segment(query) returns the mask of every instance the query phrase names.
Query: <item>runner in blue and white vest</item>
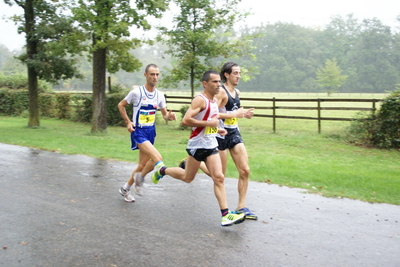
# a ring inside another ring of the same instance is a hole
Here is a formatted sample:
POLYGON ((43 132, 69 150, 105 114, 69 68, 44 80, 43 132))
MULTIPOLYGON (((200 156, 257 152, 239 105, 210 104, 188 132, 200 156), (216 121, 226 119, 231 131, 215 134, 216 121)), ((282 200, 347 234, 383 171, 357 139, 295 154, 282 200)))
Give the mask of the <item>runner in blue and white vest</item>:
POLYGON ((163 165, 162 156, 154 146, 156 134, 156 113, 158 109, 161 111, 162 115, 165 120, 176 120, 176 115, 171 111, 168 112, 164 94, 156 88, 159 79, 160 71, 156 64, 150 64, 146 67, 144 75, 147 82, 143 85, 130 91, 126 97, 118 104, 118 108, 123 119, 131 136, 131 150, 139 149, 139 161, 137 166, 133 171, 127 182, 119 190, 121 194, 126 202, 134 202, 135 200, 130 191, 131 185, 136 184, 133 188, 138 195, 142 195, 142 185, 146 174, 153 170, 155 165, 159 164, 163 165), (126 109, 127 105, 132 105, 133 111, 133 116, 131 120, 127 114, 126 109))

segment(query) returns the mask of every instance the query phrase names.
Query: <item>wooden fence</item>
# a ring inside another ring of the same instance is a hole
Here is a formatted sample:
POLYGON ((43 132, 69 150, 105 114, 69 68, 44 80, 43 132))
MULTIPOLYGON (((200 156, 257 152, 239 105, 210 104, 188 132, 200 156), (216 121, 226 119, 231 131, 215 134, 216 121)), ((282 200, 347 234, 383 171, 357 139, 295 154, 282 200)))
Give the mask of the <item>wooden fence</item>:
MULTIPOLYGON (((272 123, 273 131, 276 132, 276 123, 277 119, 293 119, 316 120, 318 121, 318 133, 321 133, 321 121, 350 121, 354 118, 334 117, 322 117, 322 110, 336 110, 359 111, 367 111, 376 112, 376 104, 383 100, 379 99, 346 99, 338 98, 334 99, 332 98, 324 99, 320 98, 304 99, 296 99, 278 98, 272 97, 274 98, 241 98, 241 105, 245 108, 255 108, 258 110, 272 110, 272 115, 264 114, 254 114, 255 117, 265 117, 272 118, 272 123), (293 110, 316 110, 316 116, 293 116, 277 115, 276 110, 284 110, 282 109, 293 110), (323 107, 323 103, 327 103, 330 102, 337 102, 358 103, 362 102, 371 103, 371 108, 363 107, 323 107), (313 103, 306 106, 284 106, 279 104, 284 102, 307 103, 313 103), (252 102, 253 105, 247 105, 248 102, 252 102), (255 107, 253 104, 256 103, 255 107)), ((171 104, 188 105, 190 104, 192 98, 187 96, 178 96, 166 95, 167 105, 171 104)), ((179 109, 173 109, 174 112, 179 112, 179 109)))

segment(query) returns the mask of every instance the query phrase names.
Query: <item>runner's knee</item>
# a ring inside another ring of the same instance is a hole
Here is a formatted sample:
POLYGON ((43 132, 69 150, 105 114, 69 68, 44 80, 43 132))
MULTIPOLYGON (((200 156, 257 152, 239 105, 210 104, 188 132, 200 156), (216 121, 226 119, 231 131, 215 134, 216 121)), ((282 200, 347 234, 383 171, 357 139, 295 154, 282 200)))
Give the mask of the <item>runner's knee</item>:
POLYGON ((243 167, 238 170, 239 172, 240 177, 248 177, 250 173, 250 167, 248 166, 244 166, 246 167, 243 167))
POLYGON ((224 178, 225 178, 222 172, 221 173, 213 176, 213 180, 216 185, 219 185, 224 183, 224 178))
POLYGON ((194 180, 194 177, 187 177, 185 176, 182 180, 183 182, 190 183, 194 180))

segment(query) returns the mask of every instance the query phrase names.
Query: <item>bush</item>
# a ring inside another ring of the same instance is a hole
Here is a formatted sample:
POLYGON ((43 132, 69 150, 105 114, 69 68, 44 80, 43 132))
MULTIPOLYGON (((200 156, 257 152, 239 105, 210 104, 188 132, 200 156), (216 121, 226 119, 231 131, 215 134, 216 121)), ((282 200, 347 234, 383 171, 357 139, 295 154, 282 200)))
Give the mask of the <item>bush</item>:
POLYGON ((92 114, 92 95, 90 94, 76 94, 71 97, 72 104, 74 108, 74 110, 71 117, 72 121, 89 123, 91 122, 92 114))
POLYGON ((123 85, 118 83, 119 84, 112 85, 112 94, 124 94, 124 95, 128 94, 131 89, 130 89, 123 85))
POLYGON ((1 88, 16 89, 27 89, 28 87, 28 79, 26 75, 22 74, 5 75, 1 73, 0 74, 0 86, 1 88))
POLYGON ((179 111, 181 114, 181 121, 180 126, 182 130, 183 128, 183 130, 188 128, 190 127, 184 126, 182 124, 182 120, 190 106, 188 105, 183 105, 179 110, 179 111))
MULTIPOLYGON (((92 94, 83 94, 57 93, 53 94, 45 93, 39 93, 39 108, 40 116, 62 119, 71 119, 72 121, 79 122, 90 123, 92 118, 92 94)), ((28 115, 29 95, 28 90, 20 90, 0 89, 0 114, 14 116, 28 115)), ((118 103, 125 97, 125 93, 106 94, 107 124, 111 126, 125 126, 124 122, 118 109, 118 103)), ((132 108, 127 108, 127 114, 131 119, 133 111, 132 108)))
POLYGON ((56 104, 55 109, 56 107, 56 117, 59 119, 70 119, 71 117, 70 95, 69 93, 58 93, 60 94, 56 94, 56 104))
MULTIPOLYGON (((118 108, 118 104, 125 96, 125 94, 117 93, 113 94, 111 94, 107 95, 106 101, 107 117, 107 121, 108 125, 117 126, 125 126, 125 122, 123 120, 121 116, 118 108)), ((130 105, 126 110, 127 110, 128 118, 132 118, 133 111, 130 105)))
MULTIPOLYGON (((71 99, 73 103, 74 109, 72 120, 78 122, 83 122, 90 123, 92 118, 92 95, 86 94, 76 94, 71 99)), ((120 113, 118 109, 118 104, 125 96, 125 94, 116 93, 114 94, 106 94, 106 106, 107 120, 107 124, 111 126, 125 126, 125 124, 121 117, 120 113)), ((127 114, 131 119, 133 111, 131 108, 127 108, 127 114)))
MULTIPOLYGON (((71 111, 70 102, 70 94, 59 94, 39 93, 38 99, 39 103, 39 110, 40 116, 42 116, 51 118, 68 119, 70 118, 71 111)), ((20 90, 0 89, 0 113, 5 115, 14 116, 24 116, 28 114, 29 104, 29 94, 28 90, 18 89, 20 90)))
POLYGON ((17 116, 21 115, 24 111, 28 110, 28 101, 29 97, 28 92, 27 90, 11 90, 4 89, 0 90, 0 113, 2 113, 6 115, 17 116))
POLYGON ((55 116, 55 96, 54 94, 44 93, 39 95, 39 102, 40 116, 51 118, 54 118, 55 116))
POLYGON ((384 99, 380 109, 376 114, 368 115, 359 115, 351 124, 348 135, 348 140, 353 143, 367 145, 382 148, 400 148, 400 89, 391 93, 388 97, 384 99))
MULTIPOLYGON (((19 74, 7 75, 7 76, 2 73, 0 73, 0 88, 13 89, 28 89, 28 78, 26 74, 19 74)), ((48 92, 52 90, 50 85, 47 82, 40 80, 38 82, 38 91, 41 92, 48 92)))

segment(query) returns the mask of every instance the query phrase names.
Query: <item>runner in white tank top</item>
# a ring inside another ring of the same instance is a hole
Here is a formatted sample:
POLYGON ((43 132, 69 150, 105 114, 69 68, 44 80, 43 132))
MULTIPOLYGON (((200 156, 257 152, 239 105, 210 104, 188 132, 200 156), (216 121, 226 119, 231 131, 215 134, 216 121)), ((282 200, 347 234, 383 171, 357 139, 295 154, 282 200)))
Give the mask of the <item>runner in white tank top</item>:
MULTIPOLYGON (((218 202, 221 211, 222 219, 221 226, 228 226, 243 222, 245 217, 244 214, 237 214, 229 210, 227 202, 221 160, 218 152, 216 138, 217 133, 224 135, 227 131, 224 129, 218 129, 219 122, 218 115, 218 108, 214 96, 219 92, 220 86, 220 78, 218 72, 214 71, 208 71, 203 74, 202 82, 204 89, 202 94, 194 98, 182 121, 183 126, 193 127, 191 137, 188 142, 187 151, 189 155, 186 165, 186 169, 178 168, 168 168, 161 166, 155 172, 152 177, 153 182, 157 183, 164 175, 168 175, 172 177, 183 181, 189 183, 194 180, 200 165, 201 161, 205 162, 214 183, 214 192, 218 202)), ((194 215, 197 212, 193 211, 194 215)))
MULTIPOLYGON (((212 127, 206 126, 208 127, 192 127, 192 131, 187 145, 187 149, 199 149, 197 148, 206 149, 213 149, 217 147, 218 143, 215 137, 217 136, 218 131, 218 127, 212 127)), ((201 97, 205 100, 206 104, 206 108, 198 113, 193 118, 197 120, 209 121, 213 118, 218 115, 218 105, 215 97, 211 102, 204 94, 200 94, 196 97, 201 97)))

